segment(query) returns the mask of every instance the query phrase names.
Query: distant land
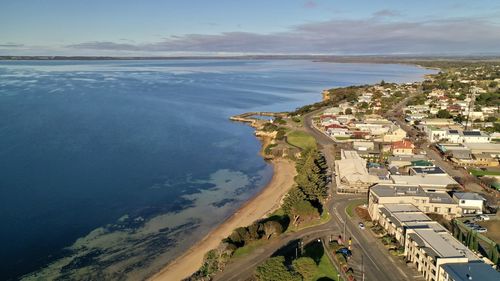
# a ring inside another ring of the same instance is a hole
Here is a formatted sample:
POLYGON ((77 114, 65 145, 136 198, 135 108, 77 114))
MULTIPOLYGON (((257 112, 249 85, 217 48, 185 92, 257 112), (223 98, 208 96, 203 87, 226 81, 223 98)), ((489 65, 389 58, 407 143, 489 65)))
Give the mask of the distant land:
POLYGON ((435 55, 410 56, 402 55, 369 55, 347 56, 317 55, 242 55, 238 56, 233 56, 0 56, 0 60, 184 60, 191 59, 195 60, 206 59, 273 59, 300 60, 304 59, 333 62, 352 63, 416 63, 422 61, 465 61, 472 62, 476 61, 480 62, 489 61, 500 61, 500 55, 477 55, 457 56, 435 55))

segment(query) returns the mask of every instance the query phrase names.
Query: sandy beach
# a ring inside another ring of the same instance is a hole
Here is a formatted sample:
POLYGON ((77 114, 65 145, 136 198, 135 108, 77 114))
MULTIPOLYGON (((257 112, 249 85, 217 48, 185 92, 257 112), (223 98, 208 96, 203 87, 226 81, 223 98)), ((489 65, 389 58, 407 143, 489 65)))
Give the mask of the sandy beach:
POLYGON ((274 173, 272 178, 268 185, 257 195, 246 203, 234 214, 219 226, 208 233, 203 239, 199 241, 181 256, 177 258, 158 273, 151 277, 150 280, 160 281, 176 281, 188 277, 197 270, 202 265, 204 254, 210 250, 217 247, 221 240, 231 234, 234 229, 238 227, 250 225, 254 221, 264 217, 278 208, 280 204, 281 199, 294 184, 294 177, 296 174, 295 165, 293 161, 282 159, 276 159, 271 162, 274 168, 274 173))

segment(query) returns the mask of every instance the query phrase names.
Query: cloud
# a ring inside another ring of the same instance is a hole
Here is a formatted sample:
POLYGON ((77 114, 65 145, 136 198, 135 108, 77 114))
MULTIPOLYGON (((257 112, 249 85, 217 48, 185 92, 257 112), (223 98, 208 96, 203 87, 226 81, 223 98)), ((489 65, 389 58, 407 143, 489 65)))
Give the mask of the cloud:
MULTIPOLYGON (((424 22, 386 21, 375 17, 367 20, 334 20, 298 25, 285 32, 266 34, 243 32, 228 32, 214 35, 198 34, 191 34, 170 37, 158 42, 138 44, 107 42, 88 42, 66 46, 73 49, 91 50, 159 52, 193 52, 264 53, 313 53, 336 54, 382 54, 405 53, 411 54, 462 53, 496 52, 500 43, 500 26, 485 20, 465 19, 455 19, 428 21, 424 22)), ((385 12, 380 14, 389 14, 385 12)))
POLYGON ((401 13, 398 11, 386 9, 382 9, 384 10, 375 11, 377 12, 373 13, 373 17, 378 17, 380 18, 385 17, 396 17, 401 16, 401 13))
POLYGON ((303 6, 306 8, 311 9, 316 8, 318 6, 317 2, 312 0, 309 0, 305 2, 303 6))
POLYGON ((9 42, 9 43, 0 44, 0 48, 19 48, 24 46, 24 44, 20 44, 12 43, 9 42))

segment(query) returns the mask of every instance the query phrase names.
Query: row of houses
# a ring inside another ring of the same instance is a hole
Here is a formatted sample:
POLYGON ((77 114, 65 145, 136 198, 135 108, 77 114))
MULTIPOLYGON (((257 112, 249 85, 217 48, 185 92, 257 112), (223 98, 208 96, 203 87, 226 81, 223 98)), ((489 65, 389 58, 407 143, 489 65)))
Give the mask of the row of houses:
POLYGON ((441 225, 427 216, 426 213, 434 213, 446 216, 454 216, 473 209, 477 211, 482 208, 483 200, 477 194, 463 193, 455 193, 452 198, 444 194, 429 192, 418 186, 405 186, 390 184, 380 184, 370 188, 368 210, 372 219, 385 229, 388 234, 394 237, 403 248, 406 259, 414 265, 427 281, 475 280, 487 281, 492 280, 500 280, 500 274, 489 265, 483 263, 481 259, 456 239, 441 225))
POLYGON ((349 108, 344 110, 344 107, 334 107, 326 110, 319 116, 319 127, 324 130, 325 133, 333 138, 363 140, 371 140, 389 143, 404 140, 407 135, 405 131, 390 121, 378 115, 367 115, 361 120, 352 115, 354 109, 349 108))

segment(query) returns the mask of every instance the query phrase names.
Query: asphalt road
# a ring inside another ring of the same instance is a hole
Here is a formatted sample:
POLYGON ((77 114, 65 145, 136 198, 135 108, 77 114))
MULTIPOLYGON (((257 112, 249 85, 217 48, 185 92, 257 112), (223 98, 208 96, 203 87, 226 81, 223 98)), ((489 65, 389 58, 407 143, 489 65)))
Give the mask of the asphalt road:
MULTIPOLYGON (((349 262, 350 266, 354 269, 355 275, 360 281, 364 271, 364 281, 388 281, 417 280, 414 272, 399 261, 395 261, 381 244, 369 231, 359 229, 358 222, 347 217, 345 209, 351 200, 362 198, 367 195, 344 195, 336 194, 333 180, 331 184, 332 195, 325 204, 330 212, 332 219, 325 224, 308 228, 292 233, 287 233, 255 250, 251 253, 243 257, 237 258, 228 264, 224 271, 215 276, 214 280, 234 281, 251 279, 257 265, 269 257, 279 249, 301 238, 306 242, 322 237, 336 237, 343 232, 345 221, 346 236, 353 238, 353 256, 349 262)), ((312 127, 312 116, 318 112, 313 112, 304 116, 305 130, 316 138, 319 148, 324 154, 329 166, 333 171, 336 149, 336 145, 333 140, 312 127)))

